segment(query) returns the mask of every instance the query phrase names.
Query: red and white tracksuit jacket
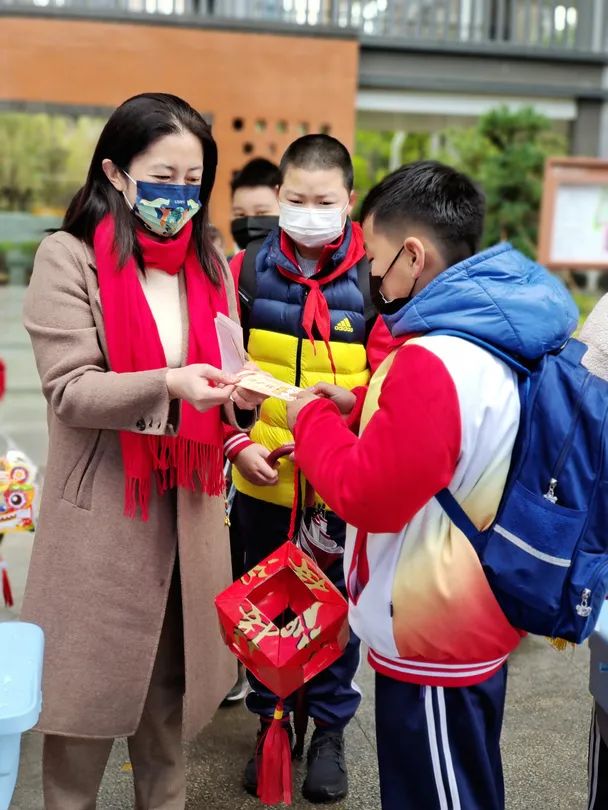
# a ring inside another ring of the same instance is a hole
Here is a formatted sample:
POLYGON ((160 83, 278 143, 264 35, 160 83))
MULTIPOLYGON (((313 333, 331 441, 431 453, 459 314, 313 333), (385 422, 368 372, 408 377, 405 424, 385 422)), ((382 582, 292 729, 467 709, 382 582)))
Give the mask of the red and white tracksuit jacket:
POLYGON ((379 672, 394 679, 435 686, 468 686, 493 676, 523 635, 510 625, 497 603, 471 543, 451 522, 433 496, 448 486, 477 527, 485 528, 494 520, 504 488, 519 423, 520 407, 516 377, 508 367, 480 347, 456 337, 439 335, 415 338, 388 356, 378 369, 367 389, 359 389, 360 436, 353 434, 331 401, 314 401, 301 411, 295 428, 297 464, 325 501, 349 524, 345 562, 351 626, 369 648, 369 662, 379 672))

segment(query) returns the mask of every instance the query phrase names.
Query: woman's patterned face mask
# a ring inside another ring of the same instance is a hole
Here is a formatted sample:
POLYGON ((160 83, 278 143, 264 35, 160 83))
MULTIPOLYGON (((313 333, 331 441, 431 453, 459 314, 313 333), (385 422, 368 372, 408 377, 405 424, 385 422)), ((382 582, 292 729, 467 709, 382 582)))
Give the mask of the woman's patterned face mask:
POLYGON ((201 208, 200 197, 200 187, 193 185, 166 184, 136 181, 125 171, 127 178, 136 185, 136 196, 135 203, 131 204, 124 192, 125 199, 133 212, 144 224, 151 231, 160 236, 171 237, 176 235, 201 208))

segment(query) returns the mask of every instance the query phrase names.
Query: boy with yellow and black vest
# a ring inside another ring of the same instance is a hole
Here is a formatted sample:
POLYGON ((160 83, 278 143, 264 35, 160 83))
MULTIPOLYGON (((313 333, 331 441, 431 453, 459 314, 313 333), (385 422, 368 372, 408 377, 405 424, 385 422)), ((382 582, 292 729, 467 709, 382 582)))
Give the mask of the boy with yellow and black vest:
MULTIPOLYGON (((277 189, 280 210, 279 225, 263 240, 252 243, 232 260, 232 270, 238 283, 244 330, 250 358, 264 370, 289 383, 305 388, 323 381, 337 383, 349 389, 366 384, 369 378, 366 341, 376 316, 369 295, 369 278, 361 228, 348 218, 353 202, 353 168, 349 153, 339 141, 326 135, 307 135, 293 142, 281 161, 282 184, 277 189)), ((244 546, 247 569, 256 564, 284 542, 288 534, 295 493, 294 465, 288 456, 280 460, 277 470, 266 462, 270 453, 294 440, 287 426, 285 403, 273 398, 263 404, 260 420, 250 435, 235 433, 226 440, 225 450, 233 465, 233 480, 237 491, 232 510, 232 532, 244 546)), ((360 694, 353 681, 359 662, 359 640, 353 633, 343 658, 307 685, 307 711, 317 724, 308 754, 308 772, 303 788, 303 795, 314 803, 342 798, 347 792, 343 731, 359 706, 360 694)), ((250 677, 252 690, 247 699, 248 708, 262 718, 259 737, 265 734, 277 700, 264 686, 250 677)), ((326 515, 329 536, 343 551, 346 525, 333 514, 326 515)), ((257 758, 255 754, 246 766, 244 787, 255 795, 257 788, 257 758)), ((342 561, 339 557, 326 573, 344 593, 342 561)))

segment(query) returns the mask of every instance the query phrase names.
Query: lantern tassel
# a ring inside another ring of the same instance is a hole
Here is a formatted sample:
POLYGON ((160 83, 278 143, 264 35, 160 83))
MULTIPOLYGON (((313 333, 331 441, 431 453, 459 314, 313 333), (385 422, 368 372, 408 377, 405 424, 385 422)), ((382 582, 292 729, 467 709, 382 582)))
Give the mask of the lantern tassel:
POLYGON ((2 590, 5 607, 12 608, 14 605, 14 601, 10 581, 8 575, 6 564, 3 560, 0 559, 0 567, 2 575, 2 590))
POLYGON ((262 741, 259 761, 258 776, 258 796, 264 805, 275 805, 282 802, 288 805, 292 804, 292 757, 290 739, 283 721, 284 711, 283 702, 281 699, 276 706, 273 719, 262 741))

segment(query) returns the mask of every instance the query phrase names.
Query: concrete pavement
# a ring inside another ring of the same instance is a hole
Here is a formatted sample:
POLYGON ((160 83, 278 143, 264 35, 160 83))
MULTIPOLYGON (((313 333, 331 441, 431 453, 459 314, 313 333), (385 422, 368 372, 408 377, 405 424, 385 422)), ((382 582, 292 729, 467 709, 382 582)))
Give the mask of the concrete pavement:
MULTIPOLYGON (((582 810, 585 806, 586 750, 591 702, 587 691, 588 650, 584 647, 557 654, 544 639, 528 638, 511 660, 508 700, 503 741, 508 810, 582 810)), ((215 720, 188 749, 189 810, 244 810, 261 806, 239 789, 242 768, 251 751, 257 725, 241 706, 218 711, 215 720)), ((19 315, 21 291, 0 287, 0 354, 8 363, 9 394, 0 408, 0 431, 9 431, 38 464, 44 466, 46 450, 45 411, 27 340, 21 328, 19 315)), ((365 664, 358 679, 364 695, 361 710, 348 730, 347 737, 351 795, 336 807, 352 810, 379 810, 373 714, 373 677, 365 664)), ((29 734, 24 736, 20 777, 11 810, 42 810, 39 735, 29 734)), ((124 740, 116 744, 102 786, 99 804, 100 810, 123 810, 133 807, 131 781, 124 740)), ((24 587, 32 540, 28 535, 8 535, 0 550, 7 560, 18 606, 12 612, 0 606, 0 620, 16 619, 24 587)), ((296 810, 311 806, 298 795, 304 769, 296 766, 296 810)))
MULTIPOLYGON (((557 654, 543 639, 529 638, 512 658, 503 744, 508 809, 513 810, 582 810, 585 806, 586 749, 590 702, 586 687, 588 672, 588 656, 585 647, 557 654)), ((239 782, 242 767, 251 751, 256 725, 243 707, 219 710, 214 721, 188 749, 189 810, 244 810, 260 806, 241 791, 239 782)), ((376 810, 380 807, 378 798, 373 713, 373 684, 371 671, 364 665, 359 680, 364 696, 360 711, 348 730, 348 760, 351 782, 351 795, 338 806, 350 810, 376 810)), ((40 770, 40 737, 34 733, 24 737, 21 772, 12 810, 42 810, 40 770)), ((102 787, 99 806, 103 810, 125 810, 132 807, 131 780, 125 743, 121 741, 115 747, 102 787)), ((14 535, 5 540, 3 551, 8 562, 17 597, 22 593, 31 542, 30 538, 14 535)), ((295 808, 299 810, 311 806, 296 794, 295 808)), ((0 619, 14 618, 17 612, 0 609, 0 619)), ((303 780, 303 767, 298 765, 295 772, 296 786, 303 780)), ((484 810, 480 808, 462 808, 466 810, 484 810)))

